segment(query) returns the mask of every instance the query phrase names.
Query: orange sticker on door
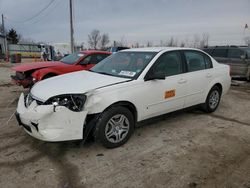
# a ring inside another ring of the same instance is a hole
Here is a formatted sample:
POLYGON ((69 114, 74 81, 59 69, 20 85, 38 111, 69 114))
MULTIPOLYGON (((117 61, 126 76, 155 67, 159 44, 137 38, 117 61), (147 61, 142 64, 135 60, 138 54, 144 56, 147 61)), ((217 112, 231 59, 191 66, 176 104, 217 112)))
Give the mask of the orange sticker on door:
POLYGON ((175 96, 175 90, 168 90, 170 91, 166 91, 165 94, 165 99, 170 98, 175 96))

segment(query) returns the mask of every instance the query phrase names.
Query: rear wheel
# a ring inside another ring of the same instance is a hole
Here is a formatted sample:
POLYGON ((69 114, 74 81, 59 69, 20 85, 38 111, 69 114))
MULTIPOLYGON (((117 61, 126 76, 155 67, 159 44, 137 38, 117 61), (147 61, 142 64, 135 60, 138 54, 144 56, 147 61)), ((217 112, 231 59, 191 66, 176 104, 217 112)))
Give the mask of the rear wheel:
POLYGON ((130 137, 134 130, 134 119, 132 114, 127 108, 120 106, 116 106, 118 107, 112 107, 110 108, 106 111, 104 111, 97 121, 94 136, 96 140, 102 143, 102 145, 108 148, 114 148, 123 145, 130 137))
POLYGON ((205 111, 209 113, 214 112, 217 108, 220 102, 221 95, 221 91, 219 87, 218 86, 214 86, 209 92, 207 97, 206 100, 206 101, 203 107, 205 111))

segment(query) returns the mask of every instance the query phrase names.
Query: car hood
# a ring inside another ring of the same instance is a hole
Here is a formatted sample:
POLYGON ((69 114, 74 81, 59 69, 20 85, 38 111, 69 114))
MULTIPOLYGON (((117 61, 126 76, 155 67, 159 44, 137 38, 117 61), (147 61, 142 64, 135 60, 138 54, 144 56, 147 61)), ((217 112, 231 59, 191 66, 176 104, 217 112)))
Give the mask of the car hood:
POLYGON ((48 67, 57 66, 61 66, 65 65, 63 66, 67 65, 59 61, 50 61, 48 62, 37 62, 29 63, 25 64, 12 67, 12 70, 19 72, 23 72, 31 70, 43 68, 48 67))
POLYGON ((31 95, 35 98, 43 102, 54 96, 65 94, 76 94, 85 93, 91 90, 122 82, 128 81, 131 79, 123 78, 100 74, 88 71, 77 71, 79 72, 75 72, 62 75, 50 78, 39 82, 34 85, 31 90, 31 95))

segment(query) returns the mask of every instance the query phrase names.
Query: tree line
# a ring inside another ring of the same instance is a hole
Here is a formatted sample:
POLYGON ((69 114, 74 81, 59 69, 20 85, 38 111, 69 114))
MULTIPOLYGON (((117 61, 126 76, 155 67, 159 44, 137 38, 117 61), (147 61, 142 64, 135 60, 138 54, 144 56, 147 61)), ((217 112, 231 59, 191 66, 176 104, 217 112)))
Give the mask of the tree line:
MULTIPOLYGON (((209 41, 210 37, 209 33, 204 33, 200 34, 194 34, 191 40, 187 36, 185 40, 181 40, 179 41, 177 37, 171 37, 167 40, 161 40, 160 43, 156 44, 150 41, 147 41, 146 44, 141 44, 138 42, 136 42, 129 46, 133 47, 131 48, 146 47, 162 46, 165 47, 188 47, 201 48, 201 49, 209 45, 209 41)), ((120 41, 116 41, 115 40, 113 44, 110 44, 110 38, 108 33, 104 33, 102 34, 99 29, 94 29, 88 34, 88 38, 87 42, 89 47, 85 47, 83 42, 81 48, 96 49, 106 50, 109 46, 127 46, 126 42, 125 41, 123 36, 120 41)), ((23 38, 20 34, 19 35, 15 29, 11 28, 10 30, 6 31, 5 31, 7 38, 9 44, 26 43, 35 43, 33 39, 27 38, 23 38)), ((243 39, 246 45, 250 46, 250 37, 248 36, 249 37, 244 37, 243 39)), ((2 26, 0 24, 0 33, 4 33, 3 30, 2 26)))

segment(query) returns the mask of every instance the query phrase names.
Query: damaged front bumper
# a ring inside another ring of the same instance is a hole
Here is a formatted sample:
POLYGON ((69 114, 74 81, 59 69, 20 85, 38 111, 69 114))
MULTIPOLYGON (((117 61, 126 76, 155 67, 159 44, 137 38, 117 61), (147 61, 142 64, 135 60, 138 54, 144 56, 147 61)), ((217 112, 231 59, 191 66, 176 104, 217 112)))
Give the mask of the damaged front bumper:
POLYGON ((38 139, 46 141, 59 141, 74 140, 83 139, 83 132, 85 120, 87 115, 87 111, 74 112, 63 106, 43 105, 38 105, 35 99, 27 108, 25 105, 25 100, 23 92, 19 98, 16 116, 19 125, 23 126, 25 131, 30 135, 38 139))
POLYGON ((27 88, 33 85, 32 79, 24 78, 26 79, 21 79, 19 78, 15 75, 11 75, 12 82, 17 85, 20 86, 24 86, 22 87, 27 88))

